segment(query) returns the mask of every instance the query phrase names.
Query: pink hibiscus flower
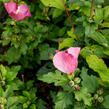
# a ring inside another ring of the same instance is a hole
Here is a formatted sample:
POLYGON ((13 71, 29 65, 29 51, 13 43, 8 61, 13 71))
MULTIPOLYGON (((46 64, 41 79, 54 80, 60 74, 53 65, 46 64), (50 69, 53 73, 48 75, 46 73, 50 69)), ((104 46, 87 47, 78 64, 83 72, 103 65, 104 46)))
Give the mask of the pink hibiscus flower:
POLYGON ((80 51, 80 47, 71 47, 64 52, 56 50, 56 53, 54 57, 53 58, 53 63, 56 68, 61 71, 68 74, 72 74, 76 69, 78 64, 78 58, 80 51))
POLYGON ((19 6, 13 1, 12 1, 8 3, 4 3, 4 5, 9 15, 13 18, 19 21, 20 20, 25 19, 23 18, 31 17, 31 14, 28 7, 27 6, 27 5, 22 4, 19 6))

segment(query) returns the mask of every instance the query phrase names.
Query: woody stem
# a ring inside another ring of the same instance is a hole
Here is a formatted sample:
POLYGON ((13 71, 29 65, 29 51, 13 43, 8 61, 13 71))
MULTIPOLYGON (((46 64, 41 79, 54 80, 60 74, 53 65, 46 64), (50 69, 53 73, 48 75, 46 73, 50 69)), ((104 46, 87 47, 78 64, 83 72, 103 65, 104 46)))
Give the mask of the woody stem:
POLYGON ((72 26, 73 29, 74 27, 74 26, 72 22, 71 18, 67 9, 65 5, 64 0, 62 0, 63 2, 64 7, 67 15, 69 19, 72 26))
POLYGON ((93 17, 94 10, 95 6, 95 0, 92 0, 91 8, 90 15, 90 19, 94 18, 93 17))
MULTIPOLYGON (((64 0, 62 0, 66 13, 68 17, 73 29, 74 29, 74 24, 73 26, 72 20, 69 13, 65 4, 64 0)), ((78 36, 76 34, 76 39, 79 40, 78 36)))

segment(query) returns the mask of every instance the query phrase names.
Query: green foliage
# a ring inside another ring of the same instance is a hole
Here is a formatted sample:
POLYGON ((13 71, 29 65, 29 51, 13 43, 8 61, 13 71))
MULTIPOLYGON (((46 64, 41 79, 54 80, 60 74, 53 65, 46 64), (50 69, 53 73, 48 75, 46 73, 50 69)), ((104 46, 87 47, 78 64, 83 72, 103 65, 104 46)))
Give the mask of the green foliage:
POLYGON ((0 109, 2 105, 2 107, 8 109, 46 109, 50 108, 59 109, 101 109, 99 108, 107 109, 109 106, 108 100, 109 98, 108 92, 109 82, 109 36, 109 0, 95 0, 94 9, 91 17, 91 10, 92 0, 64 0, 64 4, 62 0, 34 0, 30 1, 14 0, 19 4, 24 3, 29 7, 32 17, 19 21, 17 21, 10 17, 4 8, 3 3, 12 1, 10 0, 1 0, 0 3, 0 64, 1 62, 0 69, 0 109), (78 68, 74 74, 70 75, 64 74, 59 71, 55 70, 52 61, 56 49, 60 50, 69 48, 70 47, 81 47, 81 51, 78 60, 78 68), (93 95, 95 95, 98 88, 103 88, 104 90, 103 95, 102 93, 101 98, 103 97, 103 103, 96 100, 93 95), (75 81, 79 77, 79 82, 75 81), (75 26, 72 29, 72 23, 75 26), (65 12, 67 8, 68 12, 65 12), (38 77, 34 77, 35 74, 38 77), (106 89, 103 87, 107 87, 106 89), (71 19, 71 21, 68 20, 71 19))
POLYGON ((71 47, 73 45, 74 41, 74 39, 72 38, 67 38, 63 40, 59 45, 59 50, 60 50, 67 47, 71 47))
POLYGON ((68 105, 72 105, 73 97, 71 93, 66 92, 62 91, 64 92, 58 92, 57 96, 56 96, 55 109, 66 109, 68 105))
POLYGON ((109 95, 108 95, 104 97, 104 102, 102 103, 105 108, 108 108, 109 106, 109 95))
POLYGON ((93 33, 90 37, 96 41, 101 45, 103 45, 103 46, 108 48, 109 47, 109 43, 107 37, 99 32, 94 32, 96 33, 93 33))
MULTIPOLYGON (((44 1, 46 0, 41 0, 41 1, 45 6, 54 7, 64 10, 64 6, 61 0, 48 0, 44 1)), ((65 1, 67 0, 63 0, 65 1)))
POLYGON ((92 75, 90 76, 86 73, 89 73, 87 71, 89 70, 83 67, 82 70, 81 75, 82 80, 83 78, 82 85, 82 86, 87 88, 88 90, 88 92, 93 93, 98 89, 98 78, 97 77, 92 75))
POLYGON ((108 19, 109 15, 108 17, 109 13, 109 6, 105 6, 104 9, 104 20, 108 20, 108 19))
POLYGON ((104 17, 103 13, 103 9, 101 8, 96 8, 95 10, 95 14, 94 18, 95 22, 97 22, 101 23, 103 20, 103 15, 104 17))
MULTIPOLYGON (((37 109, 47 109, 45 105, 46 105, 46 102, 42 101, 44 100, 39 99, 36 104, 37 109)), ((32 107, 31 109, 33 109, 32 107)))
POLYGON ((103 47, 98 45, 94 45, 90 46, 87 46, 82 49, 80 54, 81 54, 82 57, 86 58, 86 57, 91 55, 95 55, 99 57, 107 57, 103 54, 106 54, 103 47), (104 51, 104 52, 103 53, 103 51, 104 51))
POLYGON ((90 99, 91 96, 88 92, 87 88, 86 87, 82 87, 79 92, 75 92, 75 99, 77 99, 79 101, 83 100, 84 104, 90 106, 91 106, 91 97, 90 99))
POLYGON ((103 60, 98 58, 96 55, 92 55, 87 57, 86 58, 87 62, 90 68, 91 68, 95 71, 99 73, 101 79, 105 82, 109 82, 108 76, 109 78, 109 72, 108 74, 109 70, 103 60))
POLYGON ((49 72, 48 74, 44 74, 43 76, 39 76, 38 79, 43 81, 44 82, 50 83, 54 83, 56 87, 57 86, 61 86, 67 83, 68 83, 68 79, 67 79, 66 75, 62 75, 61 72, 60 72, 56 70, 56 73, 49 72))

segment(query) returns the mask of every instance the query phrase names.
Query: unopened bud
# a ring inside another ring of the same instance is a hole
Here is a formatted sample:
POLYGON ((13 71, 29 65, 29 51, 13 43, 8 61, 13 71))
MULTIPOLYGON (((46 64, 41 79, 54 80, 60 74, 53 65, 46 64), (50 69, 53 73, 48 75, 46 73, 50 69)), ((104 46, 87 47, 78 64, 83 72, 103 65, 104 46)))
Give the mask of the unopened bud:
POLYGON ((78 77, 77 76, 74 80, 74 82, 78 84, 79 82, 80 84, 81 79, 78 77))
POLYGON ((98 94, 94 94, 94 99, 98 99, 98 94))
POLYGON ((98 96, 98 100, 101 104, 102 103, 104 99, 101 95, 99 98, 98 96))
POLYGON ((7 100, 5 98, 1 97, 0 98, 0 104, 6 104, 7 100))
POLYGON ((0 81, 0 85, 3 86, 5 85, 5 81, 0 81))
POLYGON ((75 85, 74 87, 76 91, 79 91, 80 89, 79 85, 75 85))
POLYGON ((98 8, 101 8, 101 5, 97 5, 98 8))
POLYGON ((4 109, 4 105, 0 105, 0 109, 4 109))
POLYGON ((69 83, 69 84, 71 87, 74 86, 74 81, 71 80, 69 83))
POLYGON ((91 23, 93 22, 92 18, 89 18, 88 22, 89 20, 89 23, 91 23))
POLYGON ((4 76, 3 78, 4 82, 6 79, 4 76))
POLYGON ((16 25, 15 21, 11 21, 11 25, 16 25))
POLYGON ((103 90, 104 89, 100 88, 97 90, 97 94, 102 95, 103 94, 103 90))

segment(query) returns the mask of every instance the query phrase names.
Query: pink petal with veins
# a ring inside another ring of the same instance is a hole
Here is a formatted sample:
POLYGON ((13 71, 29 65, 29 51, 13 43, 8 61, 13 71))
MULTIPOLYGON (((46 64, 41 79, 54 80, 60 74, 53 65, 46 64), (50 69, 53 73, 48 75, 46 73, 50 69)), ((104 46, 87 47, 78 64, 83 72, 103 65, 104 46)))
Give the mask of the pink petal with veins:
POLYGON ((71 55, 67 53, 63 52, 59 51, 61 52, 56 53, 54 57, 53 58, 53 63, 56 68, 61 71, 68 74, 72 74, 72 72, 74 72, 76 70, 78 63, 77 59, 76 59, 71 55))
POLYGON ((4 3, 4 6, 9 14, 13 12, 16 12, 18 6, 17 5, 14 1, 9 2, 11 3, 4 3))
POLYGON ((27 6, 27 5, 22 4, 19 6, 13 1, 9 2, 11 3, 5 3, 4 5, 9 15, 13 18, 19 21, 20 20, 25 19, 23 18, 31 17, 31 14, 28 7, 27 6))
POLYGON ((74 55, 74 58, 78 59, 78 58, 80 51, 80 47, 71 47, 65 51, 67 52, 67 53, 72 55, 73 57, 74 55))

